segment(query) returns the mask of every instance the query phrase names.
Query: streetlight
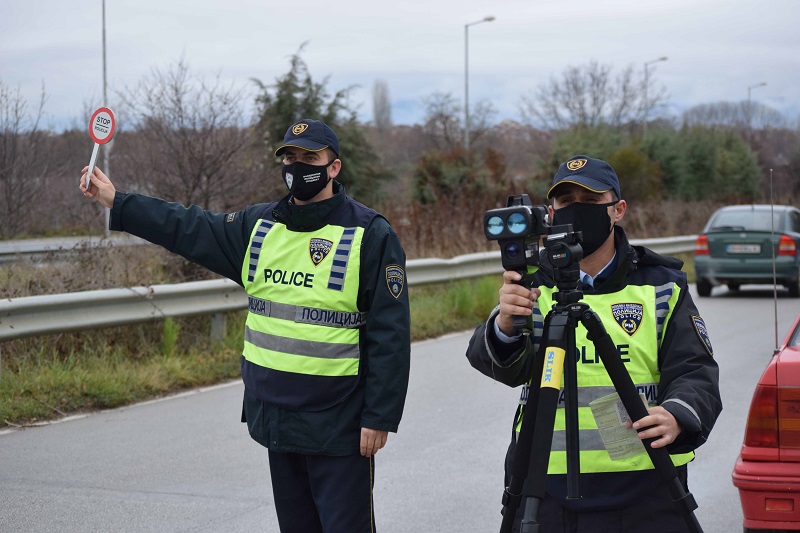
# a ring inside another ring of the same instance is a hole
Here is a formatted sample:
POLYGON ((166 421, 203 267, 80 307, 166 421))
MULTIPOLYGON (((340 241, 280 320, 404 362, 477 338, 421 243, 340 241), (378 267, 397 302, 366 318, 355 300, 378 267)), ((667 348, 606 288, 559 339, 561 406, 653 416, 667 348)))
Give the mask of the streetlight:
POLYGON ((495 20, 495 16, 487 16, 478 21, 466 24, 464 25, 465 45, 465 109, 464 146, 465 151, 469 151, 469 110, 468 87, 469 83, 468 68, 468 27, 485 22, 490 22, 495 20))
POLYGON ((747 116, 748 130, 751 129, 751 120, 752 116, 751 105, 751 90, 757 88, 762 87, 767 85, 767 82, 761 82, 754 85, 748 86, 747 91, 748 89, 747 110, 746 109, 747 116))
POLYGON ((651 61, 649 61, 644 63, 644 107, 645 105, 644 113, 643 134, 643 138, 646 137, 648 117, 649 113, 649 104, 647 95, 649 82, 649 75, 648 66, 655 63, 667 61, 669 57, 663 56, 659 58, 651 61))

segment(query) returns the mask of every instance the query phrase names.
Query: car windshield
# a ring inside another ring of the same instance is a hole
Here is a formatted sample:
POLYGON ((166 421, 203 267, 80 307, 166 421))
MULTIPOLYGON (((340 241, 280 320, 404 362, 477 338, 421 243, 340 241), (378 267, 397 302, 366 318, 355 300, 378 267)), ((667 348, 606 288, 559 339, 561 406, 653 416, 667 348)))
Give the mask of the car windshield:
POLYGON ((798 326, 795 330, 790 340, 788 345, 791 346, 800 346, 800 326, 798 326))
MULTIPOLYGON (((715 230, 727 229, 744 230, 769 231, 772 229, 770 222, 770 210, 730 210, 719 213, 710 229, 715 230)), ((773 228, 777 231, 781 231, 781 213, 775 212, 774 217, 775 223, 773 228)))

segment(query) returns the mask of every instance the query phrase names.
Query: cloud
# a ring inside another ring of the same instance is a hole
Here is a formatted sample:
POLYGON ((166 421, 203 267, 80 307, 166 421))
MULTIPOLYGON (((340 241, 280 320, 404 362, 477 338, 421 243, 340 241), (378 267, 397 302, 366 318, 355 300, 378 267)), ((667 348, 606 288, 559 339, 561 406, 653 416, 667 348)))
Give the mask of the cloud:
MULTIPOLYGON (((194 73, 249 87, 251 77, 268 83, 288 70, 288 58, 307 40, 303 57, 316 81, 328 77, 331 92, 353 85, 362 119, 371 119, 371 86, 377 78, 388 82, 395 123, 409 123, 421 120, 423 96, 444 91, 463 101, 465 52, 464 25, 492 14, 497 20, 469 27, 469 75, 470 103, 489 99, 504 119, 515 117, 520 97, 570 66, 584 65, 593 60, 621 69, 629 65, 642 70, 644 62, 666 55, 670 59, 651 68, 653 79, 666 87, 675 110, 710 102, 745 100, 748 86, 764 80, 769 84, 751 94, 760 102, 792 115, 798 113, 800 39, 796 39, 796 21, 800 19, 800 3, 792 0, 675 0, 665 3, 619 0, 600 2, 593 0, 512 0, 494 5, 472 0, 437 0, 435 10, 429 1, 408 0, 401 5, 354 0, 296 8, 251 0, 214 1, 198 0, 187 5, 153 0, 109 0, 106 4, 107 77, 110 93, 138 82, 154 68, 163 69, 183 57, 194 73)), ((67 125, 81 115, 88 102, 96 102, 102 97, 102 20, 99 2, 4 0, 0 32, 0 80, 35 100, 43 82, 50 97, 46 109, 56 123, 67 125)))

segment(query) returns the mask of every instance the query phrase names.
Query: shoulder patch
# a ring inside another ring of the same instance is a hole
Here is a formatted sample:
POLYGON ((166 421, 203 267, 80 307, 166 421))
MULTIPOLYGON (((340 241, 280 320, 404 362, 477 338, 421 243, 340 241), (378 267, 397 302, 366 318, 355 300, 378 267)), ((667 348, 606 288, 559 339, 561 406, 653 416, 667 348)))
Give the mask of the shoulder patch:
POLYGON ((629 336, 633 336, 637 331, 642 322, 643 312, 643 304, 637 303, 617 303, 611 305, 612 314, 615 320, 618 324, 629 336))
POLYGON ((702 318, 698 315, 692 315, 691 319, 696 332, 703 345, 706 349, 709 355, 713 357, 713 349, 711 345, 710 338, 708 334, 707 328, 702 318))
POLYGON ((386 282, 389 290, 393 297, 398 298, 403 292, 405 281, 405 274, 403 268, 397 265, 390 265, 386 267, 386 282))

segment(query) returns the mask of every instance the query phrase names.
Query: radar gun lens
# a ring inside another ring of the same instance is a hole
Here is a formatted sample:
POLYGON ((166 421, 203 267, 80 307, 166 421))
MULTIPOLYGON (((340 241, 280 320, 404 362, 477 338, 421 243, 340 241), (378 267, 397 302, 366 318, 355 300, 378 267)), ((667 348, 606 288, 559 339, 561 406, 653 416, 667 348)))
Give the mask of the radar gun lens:
POLYGON ((508 227, 509 231, 515 234, 520 234, 524 233, 527 229, 527 222, 525 218, 522 213, 517 212, 511 214, 508 218, 508 227))
POLYGON ((505 250, 506 254, 509 258, 515 258, 519 255, 520 251, 520 249, 518 245, 514 243, 511 243, 506 246, 505 250))
POLYGON ((497 236, 501 234, 504 228, 504 223, 501 217, 497 216, 492 216, 487 220, 486 225, 486 229, 488 233, 494 236, 497 236))

